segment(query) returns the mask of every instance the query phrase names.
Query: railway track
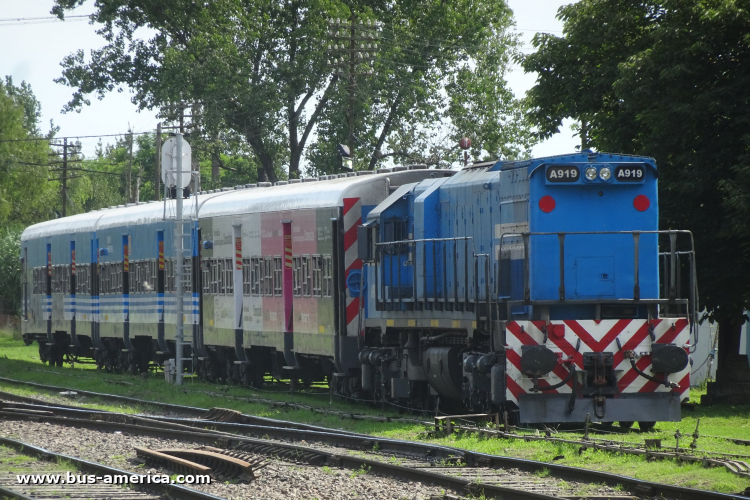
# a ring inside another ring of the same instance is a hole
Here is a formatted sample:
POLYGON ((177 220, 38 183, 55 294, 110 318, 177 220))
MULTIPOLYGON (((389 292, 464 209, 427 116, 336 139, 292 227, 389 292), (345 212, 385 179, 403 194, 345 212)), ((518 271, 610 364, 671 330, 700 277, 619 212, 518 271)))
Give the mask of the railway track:
POLYGON ((471 494, 482 492, 486 497, 527 498, 658 498, 688 500, 739 499, 747 497, 660 484, 617 475, 541 462, 491 455, 438 445, 389 439, 319 428, 243 415, 230 411, 203 411, 202 418, 160 417, 122 414, 68 406, 64 407, 35 403, 29 398, 15 397, 26 401, 3 403, 0 407, 0 417, 5 419, 32 420, 70 426, 175 439, 220 447, 230 453, 242 453, 302 462, 310 465, 363 470, 411 481, 417 481, 471 494), (581 494, 555 486, 555 482, 582 485, 603 484, 612 489, 601 493, 581 494), (244 419, 254 423, 232 422, 225 421, 244 419), (322 444, 316 447, 301 442, 322 444), (541 475, 549 475, 542 481, 538 480, 541 475))
MULTIPOLYGON (((0 498, 6 498, 28 500, 42 500, 59 498, 76 499, 105 498, 111 500, 166 500, 173 498, 188 500, 227 500, 220 497, 176 484, 130 484, 132 490, 115 485, 99 483, 91 484, 33 484, 19 485, 15 474, 8 473, 0 477, 0 498)), ((34 457, 40 461, 72 464, 80 471, 98 476, 133 476, 134 473, 72 456, 58 453, 20 441, 0 436, 0 444, 12 448, 22 454, 34 457)), ((68 471, 59 468, 44 472, 50 474, 64 474, 68 471)))

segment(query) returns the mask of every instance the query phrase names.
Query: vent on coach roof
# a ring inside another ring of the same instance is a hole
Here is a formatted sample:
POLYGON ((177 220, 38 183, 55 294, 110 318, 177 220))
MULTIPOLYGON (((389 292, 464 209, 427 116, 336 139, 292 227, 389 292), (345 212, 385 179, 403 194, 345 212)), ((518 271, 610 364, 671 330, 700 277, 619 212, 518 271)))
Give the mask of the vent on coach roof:
POLYGON ((302 179, 303 184, 304 183, 311 182, 316 182, 320 179, 316 178, 306 178, 302 179))
POLYGON ((302 183, 301 179, 291 179, 287 182, 290 184, 302 183))
POLYGON ((250 183, 252 184, 247 184, 246 183, 245 188, 253 188, 257 187, 257 184, 256 183, 250 183))
POLYGON ((348 177, 353 177, 357 176, 357 173, 355 172, 350 172, 345 175, 348 177))
POLYGON ((388 168, 380 168, 382 169, 377 169, 377 171, 375 171, 379 174, 390 173, 392 172, 392 169, 388 168))
POLYGON ((288 181, 278 181, 274 184, 278 186, 284 185, 287 185, 288 183, 288 181))
POLYGON ((408 166, 408 169, 413 170, 419 170, 428 169, 428 166, 425 164, 414 164, 408 166))
POLYGON ((269 187, 273 184, 270 182, 259 182, 258 184, 257 182, 257 187, 269 187))
POLYGON ((367 170, 369 171, 360 171, 356 172, 357 177, 358 176, 367 175, 372 175, 376 172, 371 171, 367 170))
POLYGON ((397 166, 392 168, 393 172, 397 172, 409 170, 407 166, 397 166))
POLYGON ((232 188, 228 187, 224 187, 220 189, 222 190, 220 191, 224 192, 232 190, 232 188))

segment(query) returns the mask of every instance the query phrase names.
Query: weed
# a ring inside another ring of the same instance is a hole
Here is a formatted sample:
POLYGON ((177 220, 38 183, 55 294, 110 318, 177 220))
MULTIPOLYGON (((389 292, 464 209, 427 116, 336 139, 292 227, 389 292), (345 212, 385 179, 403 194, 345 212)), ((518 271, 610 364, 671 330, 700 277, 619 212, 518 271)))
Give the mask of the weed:
POLYGON ((373 445, 372 451, 374 452, 378 452, 380 449, 380 444, 381 443, 377 442, 373 445))
POLYGON ((322 470, 323 473, 330 475, 334 475, 335 473, 331 467, 327 466, 323 466, 321 470, 322 470))
POLYGON ((550 476, 550 470, 545 467, 533 473, 536 476, 542 478, 550 476))
POLYGON ((350 479, 353 479, 358 477, 364 475, 368 474, 370 467, 363 464, 358 470, 354 470, 350 475, 350 479))

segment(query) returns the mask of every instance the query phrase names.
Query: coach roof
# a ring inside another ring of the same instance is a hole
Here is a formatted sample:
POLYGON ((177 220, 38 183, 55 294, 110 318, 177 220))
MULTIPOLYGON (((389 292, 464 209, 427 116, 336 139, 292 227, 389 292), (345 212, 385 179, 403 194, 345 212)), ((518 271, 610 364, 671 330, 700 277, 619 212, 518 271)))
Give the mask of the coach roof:
MULTIPOLYGON (((386 196, 385 190, 386 179, 390 178, 394 185, 417 182, 437 172, 444 175, 446 171, 424 170, 408 170, 377 175, 344 177, 315 182, 308 182, 265 187, 248 188, 204 194, 184 200, 185 216, 194 215, 196 198, 199 205, 199 219, 239 214, 283 211, 324 207, 341 206, 344 198, 349 196, 362 198, 362 204, 376 204, 386 196)), ((88 232, 114 227, 123 227, 160 222, 164 220, 164 202, 151 202, 129 206, 93 211, 64 218, 51 220, 30 226, 23 232, 22 240, 65 234, 88 232)), ((174 218, 175 200, 168 200, 166 207, 167 219, 174 218)))

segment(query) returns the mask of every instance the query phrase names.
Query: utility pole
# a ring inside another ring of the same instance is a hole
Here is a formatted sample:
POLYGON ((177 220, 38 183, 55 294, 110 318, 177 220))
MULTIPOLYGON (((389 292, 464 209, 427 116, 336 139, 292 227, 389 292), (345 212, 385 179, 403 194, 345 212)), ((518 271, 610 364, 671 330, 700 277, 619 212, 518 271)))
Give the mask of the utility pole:
POLYGON ((160 193, 161 185, 160 187, 161 173, 161 131, 162 123, 158 121, 157 125, 155 141, 155 163, 154 190, 155 198, 158 202, 161 198, 160 193))
POLYGON ((354 145, 355 141, 354 130, 355 125, 356 81, 357 76, 372 76, 371 68, 378 49, 377 43, 379 26, 377 22, 358 20, 356 14, 352 12, 348 20, 335 19, 329 21, 329 37, 336 42, 328 47, 329 53, 334 56, 333 61, 328 60, 328 66, 334 68, 337 73, 341 74, 345 71, 347 75, 348 99, 347 121, 348 125, 348 139, 347 143, 351 155, 354 156, 354 145), (359 72, 358 67, 367 64, 367 69, 359 72))
POLYGON ((132 203, 134 198, 132 188, 132 158, 133 136, 132 131, 130 131, 128 138, 129 158, 128 162, 127 179, 127 202, 132 203))
POLYGON ((176 197, 175 220, 175 278, 175 299, 176 321, 175 349, 176 373, 175 384, 183 385, 184 357, 184 337, 183 270, 184 263, 183 252, 184 239, 183 234, 184 227, 183 222, 183 203, 182 178, 183 146, 182 123, 181 119, 180 130, 176 135, 176 197))
MULTIPOLYGON (((80 163, 82 159, 72 159, 69 155, 69 149, 71 154, 77 154, 80 144, 69 144, 67 138, 63 138, 63 144, 58 144, 50 143, 50 147, 58 147, 62 148, 62 152, 54 153, 49 156, 61 156, 62 161, 52 162, 49 165, 56 165, 49 171, 61 174, 60 178, 52 178, 47 180, 59 180, 61 183, 61 198, 62 202, 61 213, 62 217, 67 216, 68 192, 68 187, 67 183, 69 179, 73 179, 80 176, 69 176, 69 163, 80 163)), ((72 170, 81 170, 75 168, 72 170)))
POLYGON ((64 138, 63 149, 62 177, 62 216, 66 218, 67 200, 67 148, 68 150, 67 138, 64 138))

